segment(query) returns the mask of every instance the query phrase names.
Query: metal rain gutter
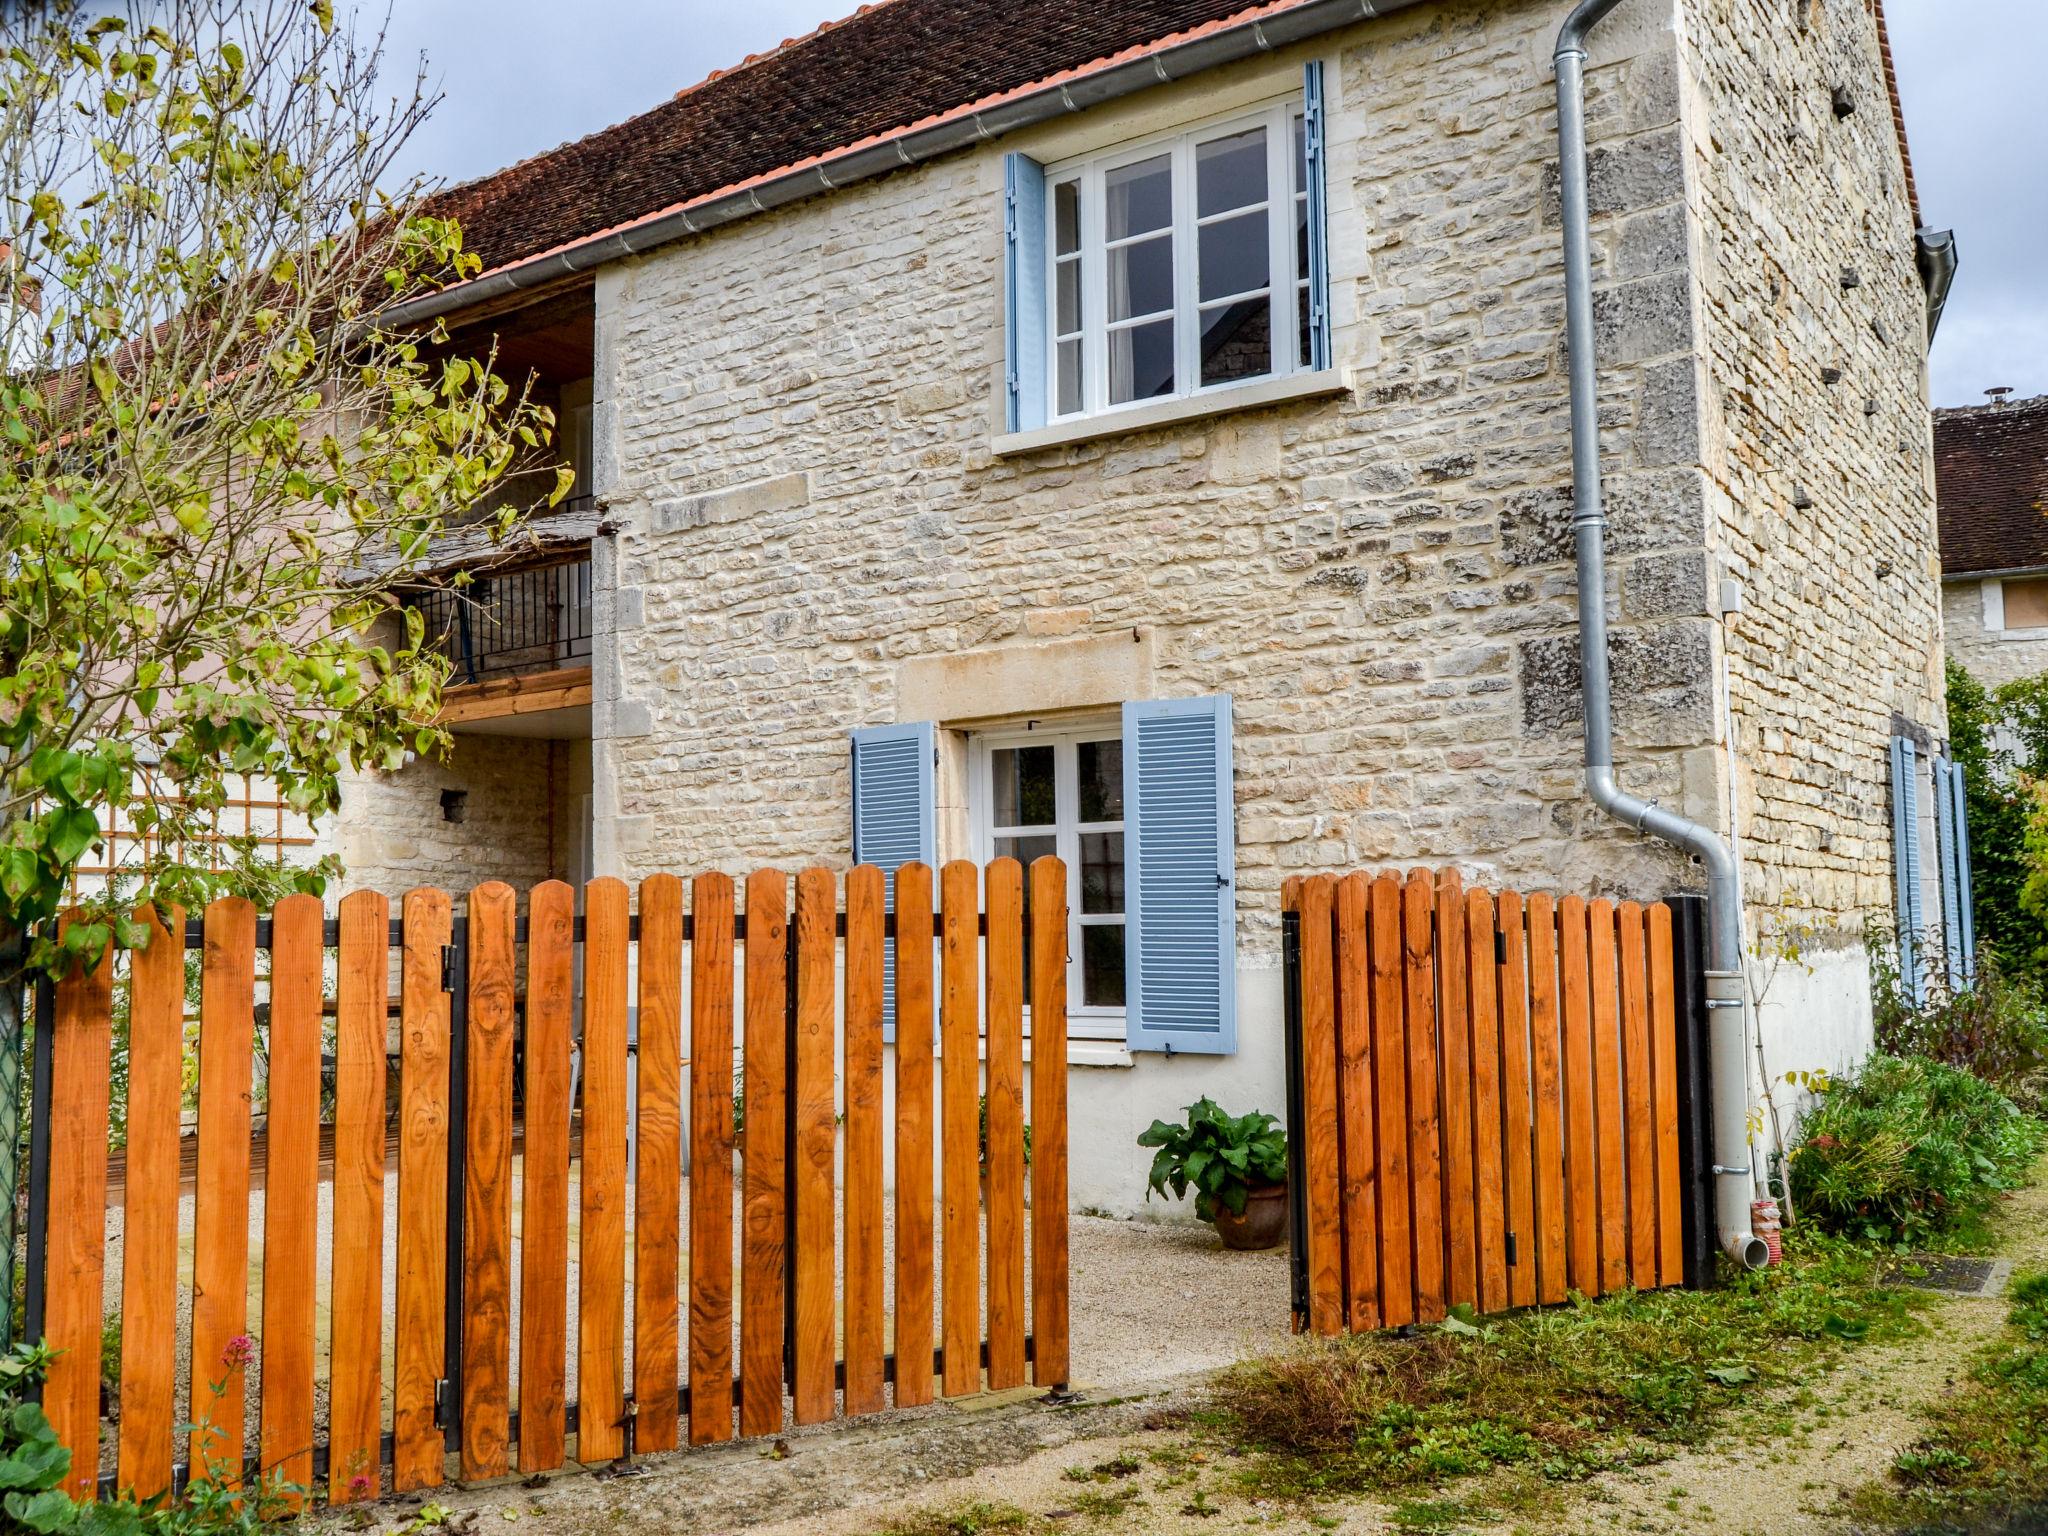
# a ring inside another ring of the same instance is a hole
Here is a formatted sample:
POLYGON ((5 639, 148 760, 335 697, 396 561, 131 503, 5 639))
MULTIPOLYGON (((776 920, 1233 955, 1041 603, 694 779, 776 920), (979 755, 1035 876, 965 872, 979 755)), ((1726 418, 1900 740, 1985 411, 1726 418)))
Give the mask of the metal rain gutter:
POLYGON ((1558 109, 1577 589, 1587 794, 1596 805, 1620 821, 1701 859, 1707 874, 1709 927, 1706 987, 1709 1022, 1716 1222, 1720 1247, 1750 1270, 1767 1263, 1767 1247, 1752 1231, 1750 1206, 1753 1190, 1748 1127, 1750 1030, 1743 971, 1741 910, 1735 857, 1728 843, 1712 830, 1621 789, 1613 761, 1611 688, 1605 605, 1605 517, 1600 470, 1584 93, 1585 37, 1620 0, 1580 0, 1560 30, 1554 55, 1558 109))
POLYGON ((1934 338, 1959 264, 1959 256, 1954 231, 1922 228, 1916 232, 1915 249, 1916 265, 1926 293, 1927 337, 1930 345, 1934 338))
POLYGON ((900 132, 839 156, 769 175, 734 190, 706 197, 460 284, 392 306, 377 315, 379 325, 403 326, 539 287, 829 191, 887 174, 1003 135, 1406 8, 1421 0, 1310 0, 1293 8, 1234 25, 1015 96, 989 107, 900 132))

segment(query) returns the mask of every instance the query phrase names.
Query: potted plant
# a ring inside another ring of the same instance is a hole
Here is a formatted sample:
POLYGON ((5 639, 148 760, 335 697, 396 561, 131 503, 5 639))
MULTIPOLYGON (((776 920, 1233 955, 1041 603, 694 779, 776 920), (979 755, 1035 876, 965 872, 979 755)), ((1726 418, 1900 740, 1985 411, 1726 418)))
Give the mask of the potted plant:
POLYGON ((1228 1115, 1206 1096, 1188 1107, 1184 1126, 1158 1120, 1137 1139, 1140 1146, 1157 1149, 1148 1180, 1147 1200, 1155 1193, 1183 1199, 1191 1185, 1196 1190, 1196 1217, 1214 1225, 1226 1248, 1244 1250, 1268 1249, 1284 1240, 1288 1223, 1286 1135, 1272 1114, 1256 1111, 1240 1116, 1228 1115))

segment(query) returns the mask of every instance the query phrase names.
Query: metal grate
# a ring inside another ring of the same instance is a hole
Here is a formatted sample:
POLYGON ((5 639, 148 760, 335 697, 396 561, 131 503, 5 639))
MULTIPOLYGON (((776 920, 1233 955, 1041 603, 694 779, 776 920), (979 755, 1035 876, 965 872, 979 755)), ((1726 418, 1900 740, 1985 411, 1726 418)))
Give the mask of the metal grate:
POLYGON ((453 684, 472 683, 491 677, 588 665, 591 653, 591 564, 587 556, 503 572, 477 573, 467 587, 436 586, 417 590, 406 597, 406 604, 423 616, 427 645, 451 660, 453 684))

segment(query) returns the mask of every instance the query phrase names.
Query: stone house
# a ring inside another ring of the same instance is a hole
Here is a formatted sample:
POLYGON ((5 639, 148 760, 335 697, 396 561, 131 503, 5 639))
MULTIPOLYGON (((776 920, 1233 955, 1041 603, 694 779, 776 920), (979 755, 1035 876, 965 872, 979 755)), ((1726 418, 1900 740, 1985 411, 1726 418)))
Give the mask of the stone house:
POLYGON ((2027 400, 1936 411, 1934 428, 1943 585, 1944 627, 1949 656, 1990 686, 2048 671, 2048 395, 2027 400))
MULTIPOLYGON (((350 786, 331 838, 359 884, 445 883, 1059 852, 1073 867, 1074 1194, 1084 1207, 1142 1209, 1141 1128, 1208 1092, 1233 1110, 1283 1107, 1279 887, 1290 872, 1448 863, 1485 882, 1651 897, 1699 884, 1688 860, 1607 820, 1583 798, 1552 50, 1563 0, 885 1, 693 86, 641 116, 445 194, 485 271, 422 307, 557 398, 582 495, 487 565, 474 605, 430 614, 456 662, 451 757, 350 786)), ((1769 1070, 1841 1065, 1870 1037, 1863 922, 1895 905, 1894 740, 1941 735, 1941 621, 1925 359, 1933 311, 1912 180, 1877 0, 1626 0, 1593 37, 1588 74, 1601 444, 1612 514, 1610 614, 1623 782, 1736 840, 1753 940, 1798 939, 1760 1002, 1769 1070)))

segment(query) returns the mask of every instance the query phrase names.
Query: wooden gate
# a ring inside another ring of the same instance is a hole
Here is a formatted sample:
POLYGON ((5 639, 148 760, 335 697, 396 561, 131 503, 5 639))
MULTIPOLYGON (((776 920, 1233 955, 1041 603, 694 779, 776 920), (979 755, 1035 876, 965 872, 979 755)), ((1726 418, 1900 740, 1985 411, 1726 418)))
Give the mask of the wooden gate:
POLYGON ((1622 1289, 1679 1285, 1688 1279, 1687 1189, 1698 1144, 1684 1134, 1693 1099, 1678 1026, 1686 974, 1675 962, 1671 907, 1465 889, 1455 870, 1291 878, 1285 888, 1296 1329, 1329 1334, 1440 1321, 1456 1305, 1489 1312, 1622 1289))
POLYGON ((787 1410, 798 1425, 977 1391, 1067 1381, 1066 876, 1058 859, 947 864, 935 880, 927 865, 800 872, 723 876, 651 876, 633 893, 617 879, 533 887, 477 886, 459 915, 446 892, 347 896, 331 920, 315 897, 289 897, 265 918, 239 898, 214 902, 197 922, 173 911, 152 944, 42 989, 35 1070, 28 1330, 58 1351, 43 1392, 47 1413, 73 1456, 72 1491, 156 1494, 208 1468, 221 1480, 270 1478, 344 1502, 398 1491, 562 1466, 642 1452, 780 1432, 787 1410), (107 1275, 110 1047, 117 989, 128 1008, 128 1083, 119 1276, 107 1275), (102 1293, 118 1283, 118 1432, 102 1450, 102 1293), (187 1042, 187 950, 199 951, 196 1041, 187 1042), (1027 1208, 1025 1028, 1028 980, 1032 1057, 1027 1208), (184 1071, 197 1050, 196 1116, 185 1111, 184 1071), (197 1141, 189 1197, 181 1192, 182 1141, 197 1141), (179 1307, 190 1305, 190 1352, 177 1351, 179 1307), (885 1149, 894 1155, 893 1223, 885 1206, 885 1149), (893 1032, 893 1085, 885 1099, 885 1032, 893 1032))

